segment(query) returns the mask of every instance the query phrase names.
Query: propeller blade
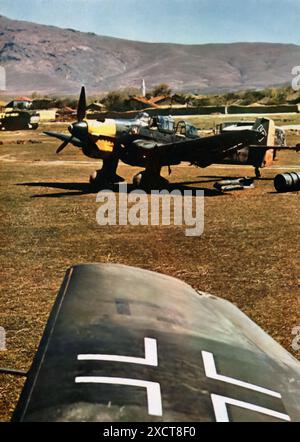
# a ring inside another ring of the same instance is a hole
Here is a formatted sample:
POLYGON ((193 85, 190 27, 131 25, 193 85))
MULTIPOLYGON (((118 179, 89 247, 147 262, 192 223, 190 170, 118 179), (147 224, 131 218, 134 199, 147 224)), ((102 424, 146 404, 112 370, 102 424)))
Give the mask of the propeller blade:
POLYGON ((69 143, 70 141, 71 143, 72 137, 68 138, 70 139, 64 141, 58 148, 56 151, 56 154, 59 154, 69 143))
POLYGON ((78 122, 80 122, 85 118, 86 112, 86 98, 85 89, 84 85, 81 89, 81 91, 78 103, 77 112, 77 118, 78 122))

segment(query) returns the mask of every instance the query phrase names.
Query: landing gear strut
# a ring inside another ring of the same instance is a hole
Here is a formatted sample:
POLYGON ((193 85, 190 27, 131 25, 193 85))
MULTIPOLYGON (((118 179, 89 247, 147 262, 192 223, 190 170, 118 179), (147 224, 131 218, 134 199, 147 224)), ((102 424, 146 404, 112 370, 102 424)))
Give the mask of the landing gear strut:
POLYGON ((161 168, 155 168, 154 170, 153 166, 151 169, 147 168, 146 170, 140 172, 133 177, 133 183, 134 187, 141 188, 148 190, 155 189, 160 189, 165 188, 169 185, 169 181, 160 175, 160 172, 161 168))
POLYGON ((118 165, 118 159, 110 158, 103 160, 102 168, 98 170, 93 172, 90 176, 90 184, 93 191, 101 190, 101 188, 108 187, 116 183, 124 181, 125 179, 116 174, 116 170, 118 165))

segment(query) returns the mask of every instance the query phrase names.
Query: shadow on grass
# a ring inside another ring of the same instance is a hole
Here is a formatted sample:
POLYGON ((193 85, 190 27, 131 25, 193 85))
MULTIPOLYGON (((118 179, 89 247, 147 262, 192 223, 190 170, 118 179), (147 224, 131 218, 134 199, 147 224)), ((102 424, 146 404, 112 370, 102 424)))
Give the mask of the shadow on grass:
POLYGON ((16 184, 17 186, 40 187, 59 189, 66 190, 70 190, 70 192, 49 193, 32 195, 31 198, 51 198, 69 196, 78 196, 86 194, 95 193, 91 188, 91 186, 87 183, 81 183, 59 182, 29 182, 25 183, 20 183, 16 184))
POLYGON ((254 180, 255 181, 269 181, 274 179, 274 177, 264 177, 258 178, 251 176, 240 176, 242 175, 236 176, 231 176, 225 175, 227 176, 214 175, 210 175, 206 176, 200 176, 198 177, 203 179, 202 181, 194 181, 190 183, 199 183, 212 182, 222 180, 233 180, 241 178, 250 178, 254 180), (209 178, 206 180, 203 178, 209 178))
MULTIPOLYGON (((121 191, 118 185, 114 185, 105 187, 105 188, 96 190, 91 187, 89 183, 60 182, 28 182, 24 183, 20 183, 16 184, 17 186, 40 187, 59 189, 65 190, 69 190, 69 192, 63 192, 39 194, 32 195, 31 198, 58 198, 68 196, 79 196, 87 194, 95 194, 101 190, 108 189, 118 193, 121 191)), ((196 191, 203 190, 206 197, 217 196, 222 196, 222 193, 215 189, 210 189, 198 187, 194 187, 186 184, 190 184, 199 183, 196 181, 194 182, 187 182, 171 183, 167 186, 167 190, 171 191, 174 190, 178 190, 182 192, 187 191, 192 191, 192 195, 196 195, 196 191)), ((127 193, 137 189, 131 184, 127 184, 127 193)), ((145 188, 146 193, 150 194, 152 190, 146 190, 145 188)))

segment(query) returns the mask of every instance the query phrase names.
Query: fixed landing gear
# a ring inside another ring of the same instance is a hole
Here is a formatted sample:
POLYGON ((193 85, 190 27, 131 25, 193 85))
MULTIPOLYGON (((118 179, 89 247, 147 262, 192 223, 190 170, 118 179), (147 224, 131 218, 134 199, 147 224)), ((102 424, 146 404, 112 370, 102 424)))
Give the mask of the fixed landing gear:
POLYGON ((116 170, 118 165, 118 159, 108 159, 103 161, 103 164, 102 168, 92 173, 89 180, 92 190, 95 191, 105 188, 110 187, 119 182, 123 182, 125 179, 116 174, 116 170))
POLYGON ((99 170, 95 171, 90 175, 89 181, 92 188, 92 189, 96 191, 105 188, 110 187, 115 184, 119 182, 123 182, 124 180, 125 179, 116 174, 112 175, 108 175, 104 173, 102 169, 99 170))
POLYGON ((154 173, 156 172, 150 171, 145 170, 140 172, 133 177, 133 183, 134 187, 141 188, 146 190, 157 189, 161 189, 165 188, 169 185, 169 181, 161 176, 159 173, 154 173))

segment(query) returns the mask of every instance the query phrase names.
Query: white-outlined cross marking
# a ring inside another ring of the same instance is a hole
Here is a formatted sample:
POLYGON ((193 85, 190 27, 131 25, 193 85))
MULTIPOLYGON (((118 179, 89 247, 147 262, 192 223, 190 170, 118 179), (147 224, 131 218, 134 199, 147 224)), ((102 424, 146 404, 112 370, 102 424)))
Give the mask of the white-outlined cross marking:
POLYGON ((145 357, 144 358, 125 356, 116 355, 100 354, 79 354, 77 358, 79 360, 90 360, 120 362, 147 365, 154 366, 158 366, 157 348, 157 344, 156 339, 148 338, 144 338, 145 357))
MULTIPOLYGON (((156 382, 134 379, 114 377, 92 376, 81 376, 75 378, 75 383, 92 383, 124 385, 146 388, 147 393, 148 411, 148 415, 162 416, 162 402, 160 384, 156 382)), ((81 361, 104 361, 119 362, 135 364, 139 364, 153 366, 158 366, 157 345, 156 339, 148 338, 144 337, 145 354, 145 358, 127 356, 100 354, 78 354, 77 359, 81 361)))
POLYGON ((138 387, 142 387, 146 388, 147 392, 148 410, 148 415, 162 416, 162 405, 160 384, 155 382, 133 379, 125 378, 109 377, 88 376, 84 377, 76 377, 75 380, 76 383, 97 383, 108 384, 125 385, 138 387))
MULTIPOLYGON (((226 404, 233 405, 246 409, 268 415, 280 419, 290 421, 290 417, 286 414, 250 403, 215 394, 211 394, 211 398, 217 423, 218 422, 229 422, 229 419, 226 404)), ((239 380, 228 376, 222 375, 217 373, 214 357, 212 353, 205 351, 201 351, 206 376, 209 378, 228 383, 252 390, 271 396, 278 398, 281 398, 281 394, 272 390, 239 380)))
POLYGON ((260 392, 274 397, 281 398, 281 394, 272 390, 267 389, 253 384, 238 380, 229 376, 221 375, 217 373, 213 354, 209 352, 202 351, 202 356, 204 365, 205 373, 207 377, 235 385, 245 388, 260 392))
POLYGON ((290 417, 286 414, 281 413, 264 407, 259 406, 246 402, 215 394, 211 394, 211 397, 214 409, 216 420, 218 422, 229 422, 228 412, 226 404, 235 406, 260 413, 274 417, 280 419, 287 421, 291 421, 290 417))

